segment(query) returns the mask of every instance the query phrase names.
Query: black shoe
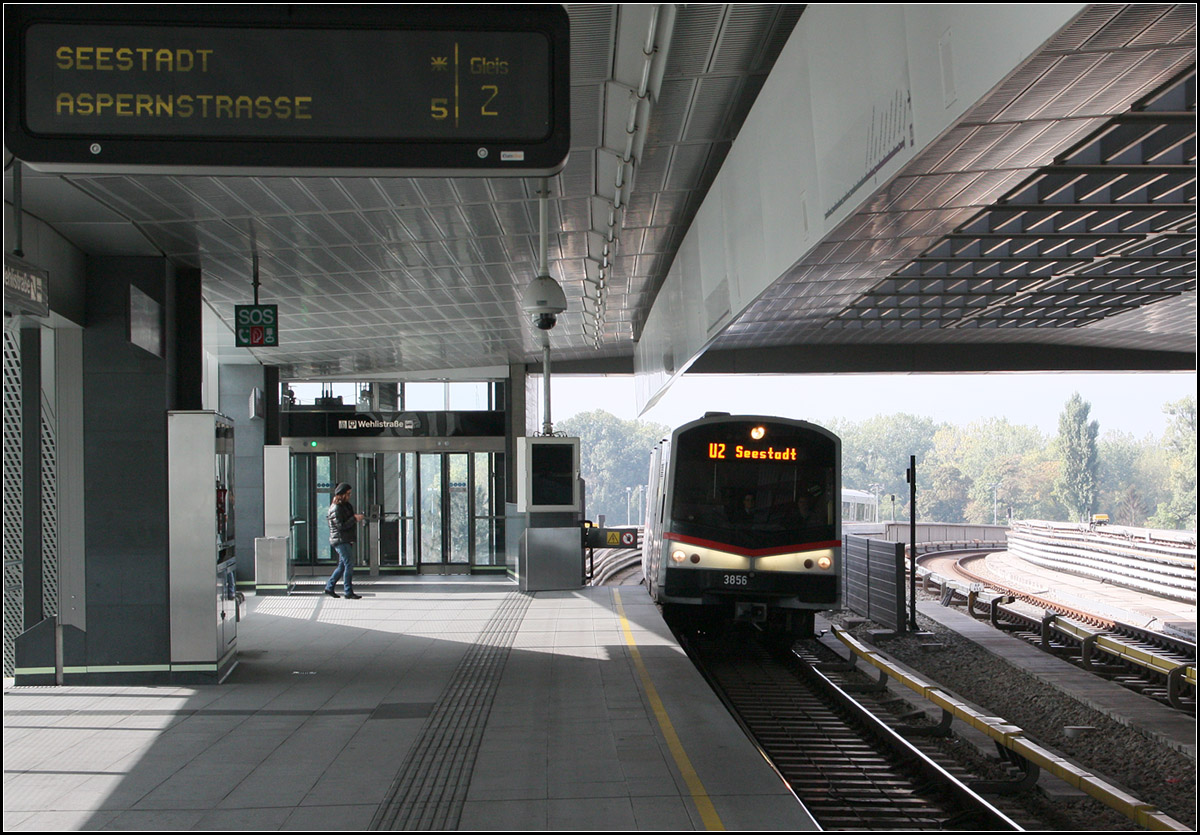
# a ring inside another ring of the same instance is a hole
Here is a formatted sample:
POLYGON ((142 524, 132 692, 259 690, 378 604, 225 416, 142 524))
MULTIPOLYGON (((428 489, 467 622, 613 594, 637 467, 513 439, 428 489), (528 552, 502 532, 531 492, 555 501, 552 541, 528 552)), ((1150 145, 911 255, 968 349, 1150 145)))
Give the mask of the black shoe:
POLYGON ((361 596, 356 594, 352 592, 348 592, 344 595, 346 599, 361 599, 361 596))
POLYGON ((323 592, 327 595, 336 598, 341 596, 334 591, 329 589, 327 589, 323 592))

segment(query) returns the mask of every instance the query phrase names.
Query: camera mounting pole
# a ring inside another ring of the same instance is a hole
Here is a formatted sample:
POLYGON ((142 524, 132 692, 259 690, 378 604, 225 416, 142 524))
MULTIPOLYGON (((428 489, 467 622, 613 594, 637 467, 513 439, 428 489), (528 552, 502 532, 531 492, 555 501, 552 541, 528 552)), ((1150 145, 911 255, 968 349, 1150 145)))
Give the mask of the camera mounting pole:
MULTIPOLYGON (((549 185, 547 178, 541 178, 539 190, 539 257, 538 276, 548 276, 548 207, 549 185)), ((543 434, 549 436, 553 434, 551 415, 550 347, 549 330, 542 331, 543 345, 544 411, 543 434)))

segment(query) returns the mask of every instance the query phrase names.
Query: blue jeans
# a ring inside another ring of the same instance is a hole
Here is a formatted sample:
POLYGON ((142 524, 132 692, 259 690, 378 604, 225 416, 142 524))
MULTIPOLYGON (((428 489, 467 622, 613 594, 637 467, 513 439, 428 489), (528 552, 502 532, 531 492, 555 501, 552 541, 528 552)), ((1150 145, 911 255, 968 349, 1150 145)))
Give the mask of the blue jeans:
POLYGON ((333 591, 339 579, 342 580, 345 593, 349 594, 353 593, 353 573, 354 545, 350 543, 340 543, 332 546, 339 559, 338 565, 324 587, 326 591, 333 591))

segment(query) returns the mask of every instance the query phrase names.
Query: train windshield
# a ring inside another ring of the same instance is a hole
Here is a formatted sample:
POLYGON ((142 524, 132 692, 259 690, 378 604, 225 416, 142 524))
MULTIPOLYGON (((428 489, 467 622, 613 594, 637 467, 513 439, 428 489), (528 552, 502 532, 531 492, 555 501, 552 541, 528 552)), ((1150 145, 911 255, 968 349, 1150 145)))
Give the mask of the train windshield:
POLYGON ((741 548, 754 549, 774 548, 836 539, 836 515, 840 509, 837 481, 838 453, 836 440, 822 433, 790 424, 734 421, 700 426, 680 433, 674 445, 675 469, 670 528, 675 532, 741 548))

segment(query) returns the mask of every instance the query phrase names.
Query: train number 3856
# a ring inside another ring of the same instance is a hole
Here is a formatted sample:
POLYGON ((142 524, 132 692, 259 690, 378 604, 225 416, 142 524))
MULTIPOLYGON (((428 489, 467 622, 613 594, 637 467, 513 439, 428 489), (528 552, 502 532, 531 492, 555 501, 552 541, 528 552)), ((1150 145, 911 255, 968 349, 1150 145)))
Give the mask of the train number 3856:
POLYGON ((748 575, 732 574, 725 574, 723 577, 723 584, 727 586, 744 586, 748 585, 748 575))

